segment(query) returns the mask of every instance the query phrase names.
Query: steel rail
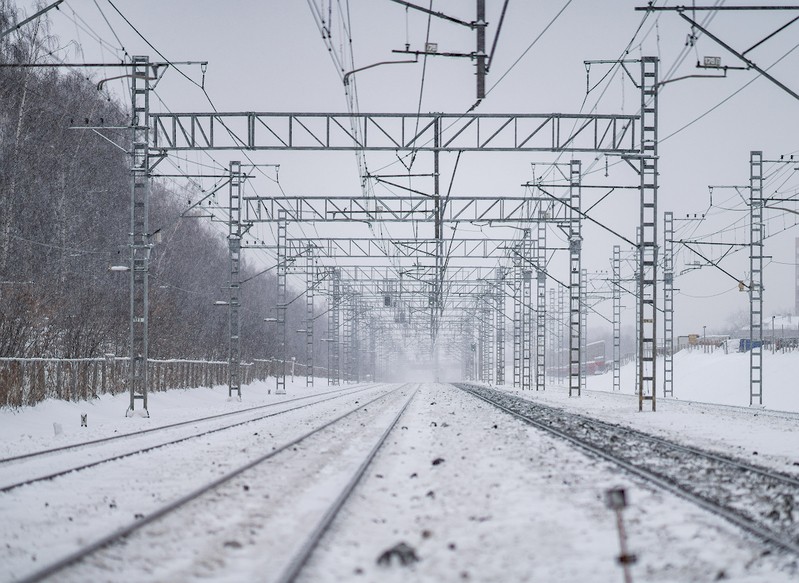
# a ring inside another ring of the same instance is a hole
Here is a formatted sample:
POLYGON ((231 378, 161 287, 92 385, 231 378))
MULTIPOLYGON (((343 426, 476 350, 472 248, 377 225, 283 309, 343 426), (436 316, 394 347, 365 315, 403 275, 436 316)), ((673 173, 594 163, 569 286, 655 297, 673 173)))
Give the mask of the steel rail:
POLYGON ((171 502, 132 523, 119 529, 18 580, 17 583, 36 583, 50 577, 96 552, 126 537, 145 526, 177 510, 190 502, 215 489, 252 468, 299 444, 306 439, 332 426, 377 401, 395 393, 405 388, 407 383, 397 388, 358 406, 343 414, 267 453, 239 467, 171 502))
POLYGON ((312 532, 300 549, 292 558, 289 564, 277 579, 277 583, 292 583, 297 577, 326 532, 362 478, 367 469, 393 429, 415 396, 418 392, 418 387, 411 395, 367 455, 349 481, 332 504, 325 513, 312 532))
MULTIPOLYGON (((344 390, 356 387, 345 387, 344 389, 322 392, 268 404, 251 407, 235 411, 197 418, 156 427, 97 439, 28 453, 0 459, 0 465, 7 463, 23 460, 60 452, 114 441, 134 436, 139 436, 159 431, 170 429, 195 423, 207 421, 245 413, 293 402, 300 400, 342 392, 344 390)), ((371 387, 368 386, 358 390, 365 390, 371 387)))
MULTIPOLYGON (((575 436, 538 421, 529 416, 511 409, 477 392, 469 385, 459 383, 455 386, 476 397, 523 421, 569 442, 593 455, 617 465, 627 471, 712 513, 723 518, 742 529, 757 536, 763 540, 799 556, 799 544, 785 538, 730 509, 689 491, 649 470, 645 469, 618 457, 575 436)), ((569 413, 557 408, 538 405, 525 400, 529 404, 556 411, 561 414, 582 420, 594 422, 595 420, 580 415, 569 413)), ((765 475, 783 481, 787 476, 760 471, 765 475)), ((615 429, 627 429, 617 426, 611 426, 615 429)), ((631 429, 631 433, 641 433, 631 429)))
POLYGON ((374 386, 370 386, 344 394, 336 394, 320 400, 300 405, 283 410, 212 429, 193 434, 169 441, 115 455, 41 476, 24 480, 8 485, 0 487, 0 493, 5 493, 24 486, 53 479, 73 472, 82 471, 108 462, 115 461, 168 446, 173 445, 233 428, 298 410, 342 397, 348 396, 374 388, 374 386))

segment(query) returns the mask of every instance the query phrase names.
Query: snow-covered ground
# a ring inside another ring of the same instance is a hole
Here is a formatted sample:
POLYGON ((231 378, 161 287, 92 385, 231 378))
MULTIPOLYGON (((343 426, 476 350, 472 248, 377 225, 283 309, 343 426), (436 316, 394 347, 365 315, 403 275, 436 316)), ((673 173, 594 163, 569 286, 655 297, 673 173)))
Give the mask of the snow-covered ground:
POLYGON ((525 392, 520 395, 569 410, 667 437, 682 442, 726 453, 756 464, 768 466, 790 474, 799 475, 799 389, 795 379, 799 372, 799 353, 764 354, 764 405, 779 404, 765 407, 748 407, 749 393, 749 355, 744 353, 725 354, 720 349, 714 353, 704 353, 700 351, 676 353, 674 360, 674 397, 662 398, 662 388, 658 388, 657 412, 652 413, 650 404, 645 401, 644 412, 638 412, 638 400, 635 394, 635 369, 632 363, 621 368, 621 390, 614 393, 612 373, 589 376, 586 383, 588 389, 578 398, 570 398, 564 385, 548 385, 544 392, 525 392))
POLYGON ((275 380, 258 381, 242 388, 242 399, 228 398, 228 386, 205 387, 148 393, 148 407, 152 417, 146 418, 138 414, 129 418, 125 417, 129 402, 128 394, 115 395, 105 394, 96 399, 80 402, 63 401, 49 399, 32 407, 14 409, 0 408, 0 458, 112 436, 199 418, 287 400, 300 396, 330 391, 336 388, 327 386, 325 379, 316 379, 316 387, 305 388, 305 378, 297 377, 294 383, 288 378, 286 395, 275 395, 275 380), (87 427, 81 427, 81 414, 87 414, 87 427))
MULTIPOLYGON (((699 349, 690 351, 683 350, 675 354, 673 359, 674 399, 689 400, 745 407, 749 405, 749 386, 750 354, 730 351, 727 355, 723 349, 718 348, 713 352, 706 353, 699 349)), ((799 386, 796 381, 799 374, 799 351, 781 353, 764 350, 762 361, 763 406, 768 409, 799 412, 799 386)), ((587 377, 587 389, 592 390, 613 391, 613 375, 609 373, 587 377)), ((635 389, 635 366, 631 363, 621 368, 621 393, 633 394, 635 389)), ((658 396, 662 395, 663 361, 661 357, 657 362, 658 396)))
POLYGON ((633 504, 624 514, 630 542, 640 561, 632 570, 635 581, 684 583, 690 581, 791 581, 797 574, 786 560, 762 555, 762 548, 721 520, 672 495, 666 494, 618 473, 614 466, 591 458, 476 399, 443 385, 425 385, 408 413, 407 430, 399 432, 377 458, 370 474, 323 543, 300 581, 430 581, 566 581, 571 582, 622 581, 622 574, 614 559, 619 551, 615 520, 603 503, 605 489, 624 485, 633 504), (386 569, 374 564, 382 550, 403 541, 415 548, 420 561, 409 566, 386 569))
MULTIPOLYGON (((627 488, 631 506, 624 512, 633 552, 640 558, 632 570, 635 581, 681 582, 694 581, 788 582, 799 578, 798 558, 767 552, 762 544, 721 520, 672 495, 663 493, 515 420, 451 386, 424 383, 301 577, 301 581, 621 581, 614 516, 603 505, 604 490, 620 484, 627 488), (414 548, 419 561, 408 566, 376 564, 379 554, 402 541, 414 548)), ((352 405, 359 396, 304 409, 269 422, 267 432, 249 427, 207 436, 192 446, 163 448, 134 463, 130 458, 44 483, 0 494, 0 581, 12 581, 111 531, 131 517, 193 489, 253 453, 278 444, 352 405)), ((799 369, 799 354, 765 354, 765 402, 770 410, 690 405, 686 400, 748 404, 748 355, 680 353, 675 358, 675 398, 659 400, 657 413, 639 413, 633 392, 633 366, 622 369, 623 394, 613 393, 611 375, 590 377, 583 397, 569 399, 563 387, 549 386, 544 393, 524 392, 524 396, 651 432, 669 435, 693 445, 727 451, 750 461, 797 473, 799 458, 799 415, 773 414, 772 409, 799 411, 799 398, 789 380, 799 369)), ((286 397, 266 393, 273 383, 245 386, 243 401, 228 400, 226 387, 150 393, 151 418, 124 418, 127 395, 105 396, 88 403, 45 402, 33 408, 0 411, 0 458, 22 453, 330 390, 322 381, 313 389, 288 382, 286 397), (88 413, 88 427, 80 427, 80 413, 88 413)), ((209 532, 202 558, 173 572, 163 563, 141 570, 132 565, 148 554, 140 549, 130 558, 122 548, 92 580, 269 580, 275 573, 277 548, 267 542, 280 538, 280 529, 269 536, 233 536, 224 544, 210 544, 212 532, 253 532, 252 516, 241 516, 242 500, 261 494, 254 488, 213 501, 221 506, 207 513, 198 509, 192 537, 209 532)), ((286 471, 279 495, 261 502, 268 505, 280 500, 282 530, 292 533, 308 522, 309 503, 297 502, 326 494, 313 489, 331 468, 312 474, 286 471), (292 500, 302 506, 292 518, 292 500)), ((169 547, 182 545, 181 531, 155 542, 154 563, 169 562, 169 547)), ((331 444, 318 448, 317 458, 338 458, 337 449, 331 444)), ((14 467, 0 467, 3 482, 14 467)))

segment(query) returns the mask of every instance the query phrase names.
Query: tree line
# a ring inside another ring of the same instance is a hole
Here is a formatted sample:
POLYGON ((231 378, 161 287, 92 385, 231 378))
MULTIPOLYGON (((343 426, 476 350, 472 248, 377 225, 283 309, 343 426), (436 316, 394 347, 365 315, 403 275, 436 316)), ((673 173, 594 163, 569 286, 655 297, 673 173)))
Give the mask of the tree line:
MULTIPOLYGON (((102 119, 107 126, 129 126, 130 109, 99 89, 84 71, 59 68, 0 67, 0 356, 73 358, 128 354, 129 273, 111 271, 108 266, 128 264, 130 185, 129 131, 121 130, 109 135, 116 145, 88 130, 70 129, 77 119, 102 119)), ((150 277, 150 357, 160 358, 227 359, 228 311, 213 304, 225 298, 229 273, 227 241, 201 220, 181 218, 185 194, 156 181, 151 191, 150 232, 161 231, 162 239, 152 250, 150 277)), ((276 286, 274 272, 255 277, 259 269, 243 263, 241 279, 254 278, 242 287, 241 347, 243 359, 279 357, 275 326, 269 327, 262 320, 275 315, 276 286)), ((56 46, 44 16, 0 40, 0 64, 43 63, 56 46)), ((8 0, 0 0, 0 31, 18 22, 16 7, 8 0)), ((304 300, 289 307, 286 323, 290 331, 304 327, 304 300)), ((297 334, 289 334, 289 354, 304 361, 304 345, 297 334)), ((317 319, 317 328, 324 325, 325 318, 317 319)))

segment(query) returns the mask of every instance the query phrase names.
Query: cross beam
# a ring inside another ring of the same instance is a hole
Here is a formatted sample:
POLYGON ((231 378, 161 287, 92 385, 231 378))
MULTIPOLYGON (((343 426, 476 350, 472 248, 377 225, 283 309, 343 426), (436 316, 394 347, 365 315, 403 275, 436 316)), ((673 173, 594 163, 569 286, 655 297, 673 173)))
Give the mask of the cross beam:
POLYGON ((542 200, 521 196, 450 196, 443 212, 438 209, 436 199, 422 196, 406 197, 383 197, 334 195, 328 196, 315 195, 309 196, 300 195, 273 198, 259 197, 243 197, 242 221, 247 222, 277 222, 281 211, 285 212, 286 219, 295 222, 349 222, 356 221, 372 223, 381 222, 432 221, 436 211, 440 213, 442 222, 516 222, 533 220, 540 222, 565 223, 567 219, 568 198, 564 199, 553 216, 539 217, 537 212, 542 204, 542 200))
POLYGON ((463 151, 572 152, 589 152, 601 154, 632 154, 638 150, 639 116, 612 114, 509 114, 393 113, 281 113, 232 112, 228 113, 152 113, 153 147, 162 150, 246 150, 299 151, 303 150, 380 151, 428 151, 451 152, 463 151))

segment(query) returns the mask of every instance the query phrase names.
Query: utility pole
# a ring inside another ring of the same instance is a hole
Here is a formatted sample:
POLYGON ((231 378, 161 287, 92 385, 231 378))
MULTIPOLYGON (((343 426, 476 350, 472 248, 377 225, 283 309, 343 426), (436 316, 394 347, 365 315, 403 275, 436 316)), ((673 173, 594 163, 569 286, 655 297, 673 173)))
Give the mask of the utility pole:
POLYGON ((475 24, 477 41, 476 44, 476 67, 477 85, 476 96, 478 100, 482 100, 485 96, 486 57, 486 36, 485 31, 487 24, 485 20, 485 0, 477 0, 476 20, 475 24))
MULTIPOLYGON (((468 58, 476 61, 476 95, 478 102, 485 97, 485 79, 490 59, 486 52, 486 17, 485 0, 476 0, 476 21, 469 22, 402 0, 391 0, 409 9, 413 9, 446 21, 468 27, 476 31, 476 50, 472 53, 439 52, 437 47, 432 42, 422 50, 410 50, 409 45, 403 50, 393 50, 392 53, 411 54, 417 58, 421 55, 430 56, 457 57, 468 58)), ((372 67, 393 63, 385 61, 354 70, 349 74, 372 67)), ((504 18, 505 10, 504 8, 500 21, 500 27, 504 18)), ((496 37, 499 33, 499 26, 494 41, 494 47, 496 47, 496 37)), ((397 61, 401 63, 414 61, 397 61)))

